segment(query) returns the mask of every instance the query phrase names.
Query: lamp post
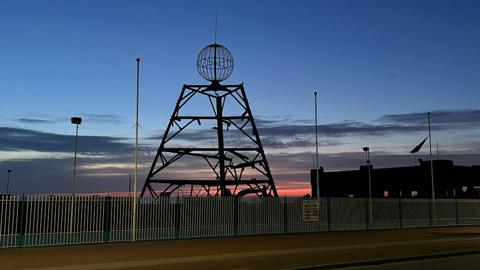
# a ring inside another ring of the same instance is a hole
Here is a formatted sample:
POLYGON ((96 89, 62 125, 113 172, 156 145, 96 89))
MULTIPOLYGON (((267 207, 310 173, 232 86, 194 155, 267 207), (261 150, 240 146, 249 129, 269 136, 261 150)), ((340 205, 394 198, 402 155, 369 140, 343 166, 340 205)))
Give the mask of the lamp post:
POLYGON ((74 154, 73 173, 72 194, 73 196, 75 195, 76 181, 76 165, 77 153, 78 135, 78 130, 80 123, 81 125, 82 119, 79 117, 72 117, 71 119, 71 123, 75 125, 76 125, 75 145, 74 150, 74 154))
POLYGON ((320 200, 320 196, 319 177, 319 169, 318 150, 318 126, 317 107, 317 93, 315 90, 314 94, 315 98, 315 141, 316 153, 315 157, 316 163, 316 174, 315 172, 316 178, 316 194, 317 200, 320 200))
POLYGON ((11 168, 10 170, 9 168, 7 171, 7 182, 6 193, 8 196, 9 192, 9 187, 10 175, 12 172, 11 168))
POLYGON ((431 114, 429 111, 427 115, 428 117, 428 126, 429 148, 430 166, 431 186, 431 196, 432 206, 431 204, 432 210, 432 214, 433 224, 436 225, 436 206, 435 195, 434 176, 433 164, 432 155, 431 132, 431 114))
POLYGON ((369 147, 364 147, 362 148, 366 155, 366 162, 368 173, 368 188, 369 202, 368 200, 369 208, 369 221, 371 224, 373 220, 372 217, 372 199, 371 180, 371 168, 370 155, 370 151, 369 147))
POLYGON ((72 193, 71 199, 70 218, 70 225, 69 232, 72 233, 74 228, 73 224, 75 207, 74 203, 75 203, 74 197, 75 199, 76 177, 76 163, 77 155, 78 135, 78 128, 82 121, 83 120, 79 117, 72 117, 71 119, 71 123, 75 125, 76 125, 76 133, 75 138, 74 155, 73 172, 72 193))

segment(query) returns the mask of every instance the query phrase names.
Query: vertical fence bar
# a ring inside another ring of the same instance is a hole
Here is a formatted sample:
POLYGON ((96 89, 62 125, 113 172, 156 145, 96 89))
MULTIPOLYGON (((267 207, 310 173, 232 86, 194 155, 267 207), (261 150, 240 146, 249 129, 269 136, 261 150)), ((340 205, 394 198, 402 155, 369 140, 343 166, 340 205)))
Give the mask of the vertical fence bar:
POLYGON ((8 239, 8 237, 5 232, 4 229, 4 220, 5 222, 4 216, 5 210, 4 212, 5 199, 3 195, 1 198, 0 196, 0 233, 1 247, 3 248, 8 246, 9 245, 5 243, 6 240, 4 239, 8 239))
POLYGON ((53 244, 57 244, 57 227, 58 223, 57 216, 57 201, 56 203, 57 198, 56 196, 52 196, 51 204, 52 209, 51 220, 52 224, 51 229, 51 243, 53 244))
POLYGON ((8 221, 8 245, 10 246, 14 245, 16 236, 17 236, 17 229, 15 225, 15 219, 16 211, 15 206, 16 202, 14 196, 10 196, 9 199, 8 210, 9 208, 7 223, 8 221))
POLYGON ((0 234, 1 246, 2 248, 7 246, 9 245, 5 243, 6 240, 4 239, 8 239, 8 236, 4 230, 4 225, 5 220, 4 216, 5 212, 4 208, 6 199, 5 198, 3 195, 1 198, 0 196, 0 234))
POLYGON ((70 213, 69 210, 70 206, 70 202, 66 196, 63 196, 62 199, 62 205, 63 211, 62 209, 63 218, 62 216, 63 222, 63 231, 62 229, 63 235, 63 243, 68 244, 70 239, 69 226, 69 217, 68 217, 70 213))
POLYGON ((283 200, 284 216, 284 233, 288 233, 288 212, 287 201, 287 197, 285 196, 283 200))
POLYGON ((429 205, 428 209, 429 219, 429 226, 432 227, 432 210, 433 206, 432 202, 433 202, 431 198, 428 199, 429 205))
POLYGON ((5 238, 7 242, 7 246, 10 246, 10 239, 12 236, 12 234, 9 229, 10 218, 9 210, 11 202, 11 197, 7 195, 6 196, 5 200, 4 223, 4 229, 6 237, 5 238))
POLYGON ((39 199, 39 210, 40 208, 39 215, 38 228, 39 240, 38 245, 41 246, 45 244, 45 215, 46 209, 45 204, 45 200, 44 196, 40 196, 39 199))
POLYGON ((18 217, 19 219, 18 224, 17 235, 18 233, 17 240, 17 246, 21 248, 24 244, 25 240, 25 231, 26 211, 26 200, 25 195, 22 195, 21 198, 18 217))
POLYGON ((10 218, 10 214, 9 210, 11 203, 11 197, 8 195, 6 195, 5 199, 4 218, 4 228, 3 228, 5 232, 5 238, 7 242, 7 246, 10 246, 10 238, 12 237, 12 233, 11 233, 9 228, 10 218))
POLYGON ((38 219, 39 207, 39 197, 37 196, 35 196, 33 201, 32 204, 33 204, 32 211, 33 216, 32 223, 32 245, 36 245, 38 244, 37 242, 38 240, 37 235, 39 231, 38 229, 38 225, 39 217, 38 219))
POLYGON ((27 198, 26 199, 26 206, 25 225, 25 230, 24 245, 27 244, 28 246, 29 241, 26 240, 30 239, 29 237, 29 232, 31 229, 29 225, 31 221, 31 197, 27 198))
POLYGON ((45 203, 45 208, 47 209, 45 215, 46 216, 45 223, 45 227, 44 225, 45 231, 45 244, 51 244, 52 239, 52 235, 50 232, 52 228, 51 226, 52 224, 52 220, 51 215, 53 210, 51 206, 51 197, 47 195, 45 203))
POLYGON ((103 215, 104 213, 103 219, 104 223, 103 230, 103 241, 107 243, 108 242, 110 241, 111 221, 111 198, 112 197, 108 196, 104 198, 104 210, 103 215))
POLYGON ((177 197, 177 199, 175 205, 175 237, 177 240, 180 236, 180 197, 177 197))
POLYGON ((455 212, 456 224, 458 227, 459 223, 459 219, 458 206, 458 199, 455 195, 454 204, 455 202, 455 212))
POLYGON ((369 198, 366 198, 365 201, 365 207, 366 211, 365 209, 366 217, 366 229, 369 230, 370 228, 370 220, 369 216, 370 218, 369 205, 370 205, 369 202, 369 198))
POLYGON ((239 199, 236 195, 234 198, 234 232, 235 236, 238 236, 239 234, 239 199))
POLYGON ((403 224, 402 217, 403 216, 402 209, 402 199, 400 196, 398 201, 399 207, 399 224, 400 228, 403 228, 403 224))
POLYGON ((331 230, 331 197, 329 197, 331 196, 327 197, 327 231, 330 232, 331 230))
MULTIPOLYGON (((15 228, 18 228, 19 224, 19 220, 20 204, 20 197, 18 196, 16 196, 15 202, 16 200, 15 207, 16 205, 15 215, 16 215, 14 219, 14 224, 15 228)), ((12 244, 15 243, 15 239, 13 239, 12 244)), ((19 235, 17 235, 17 239, 19 236, 19 235)), ((18 234, 18 230, 17 229, 17 234, 18 234)))

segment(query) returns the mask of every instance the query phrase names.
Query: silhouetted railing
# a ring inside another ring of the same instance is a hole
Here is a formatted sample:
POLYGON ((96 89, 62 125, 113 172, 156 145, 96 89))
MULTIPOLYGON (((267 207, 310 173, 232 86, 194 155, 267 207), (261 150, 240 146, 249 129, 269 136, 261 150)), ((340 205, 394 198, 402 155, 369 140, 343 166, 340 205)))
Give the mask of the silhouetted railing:
MULTIPOLYGON (((183 239, 187 238, 292 233, 338 231, 466 225, 480 225, 480 200, 466 199, 436 199, 434 209, 430 199, 372 199, 372 211, 370 219, 368 199, 356 198, 320 198, 319 221, 304 221, 303 202, 306 198, 240 198, 226 197, 222 198, 188 197, 139 198, 137 213, 136 240, 183 239), (433 216, 432 208, 437 212, 433 216)), ((13 247, 59 245, 131 241, 132 197, 74 196, 2 196, 0 200, 0 247, 13 247)))

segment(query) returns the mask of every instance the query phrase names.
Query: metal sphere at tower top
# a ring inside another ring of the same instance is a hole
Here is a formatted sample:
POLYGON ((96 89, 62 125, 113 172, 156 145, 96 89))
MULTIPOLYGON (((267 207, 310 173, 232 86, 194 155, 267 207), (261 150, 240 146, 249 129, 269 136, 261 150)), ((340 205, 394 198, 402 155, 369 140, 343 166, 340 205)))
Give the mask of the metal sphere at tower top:
POLYGON ((201 50, 198 56, 197 61, 197 67, 198 71, 203 78, 209 81, 214 82, 219 82, 224 80, 228 78, 231 74, 233 70, 234 65, 233 58, 229 50, 225 47, 221 45, 217 44, 210 44, 201 50))

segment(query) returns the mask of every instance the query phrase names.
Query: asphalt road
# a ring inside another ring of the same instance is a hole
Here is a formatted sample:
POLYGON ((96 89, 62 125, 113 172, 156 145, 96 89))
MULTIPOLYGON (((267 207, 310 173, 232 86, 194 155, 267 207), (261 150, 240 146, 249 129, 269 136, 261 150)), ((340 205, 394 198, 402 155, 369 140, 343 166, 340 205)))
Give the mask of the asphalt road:
POLYGON ((45 269, 66 270, 89 269, 228 269, 232 270, 249 269, 410 269, 480 269, 480 227, 446 227, 436 228, 350 232, 263 236, 166 241, 162 241, 58 247, 7 249, 0 250, 0 269, 45 269))
POLYGON ((471 270, 478 270, 480 267, 480 255, 462 255, 460 256, 454 256, 445 258, 441 258, 401 262, 382 264, 366 266, 362 266, 341 268, 337 268, 337 270, 402 270, 406 269, 413 270, 418 269, 439 270, 454 269, 471 270))

